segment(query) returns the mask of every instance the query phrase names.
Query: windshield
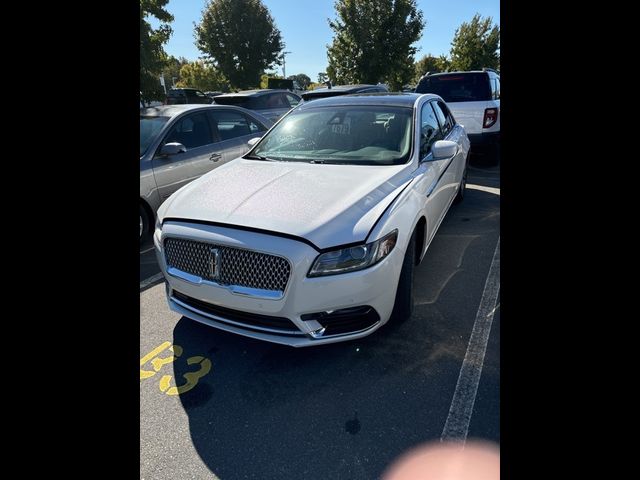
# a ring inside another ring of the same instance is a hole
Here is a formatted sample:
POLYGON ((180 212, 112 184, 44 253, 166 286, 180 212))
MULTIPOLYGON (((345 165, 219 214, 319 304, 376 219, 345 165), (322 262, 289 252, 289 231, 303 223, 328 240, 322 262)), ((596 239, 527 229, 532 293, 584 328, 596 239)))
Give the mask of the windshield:
POLYGON ((412 109, 404 107, 372 106, 344 106, 320 107, 308 110, 294 111, 266 135, 248 158, 279 161, 296 161, 314 163, 356 164, 361 165, 396 165, 408 162, 411 148, 412 126, 412 109))
POLYGON ((159 132, 169 119, 169 117, 147 116, 140 116, 140 156, 143 156, 159 132))
POLYGON ((441 75, 424 77, 420 82, 416 89, 416 93, 431 93, 439 95, 447 102, 456 102, 483 101, 491 99, 491 91, 487 74, 485 73, 463 73, 457 74, 441 75))

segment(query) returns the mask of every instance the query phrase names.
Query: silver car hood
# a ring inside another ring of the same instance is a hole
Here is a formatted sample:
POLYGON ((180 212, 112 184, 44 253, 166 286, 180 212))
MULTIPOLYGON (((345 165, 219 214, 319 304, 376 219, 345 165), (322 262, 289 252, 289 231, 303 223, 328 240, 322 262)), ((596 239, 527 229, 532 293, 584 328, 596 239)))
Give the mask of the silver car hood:
POLYGON ((248 227, 302 237, 320 248, 363 241, 379 217, 411 178, 411 164, 392 166, 329 165, 294 162, 277 162, 248 160, 240 158, 213 170, 174 193, 160 208, 158 214, 162 221, 169 218, 210 222, 248 227))

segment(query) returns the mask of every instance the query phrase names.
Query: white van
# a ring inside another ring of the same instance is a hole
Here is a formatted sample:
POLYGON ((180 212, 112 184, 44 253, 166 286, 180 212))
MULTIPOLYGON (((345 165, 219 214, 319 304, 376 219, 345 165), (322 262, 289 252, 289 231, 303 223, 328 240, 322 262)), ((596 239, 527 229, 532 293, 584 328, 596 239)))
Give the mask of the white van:
POLYGON ((497 71, 486 68, 480 71, 473 71, 438 73, 434 74, 427 73, 420 80, 416 88, 416 93, 431 93, 436 94, 443 98, 457 122, 463 125, 471 142, 472 151, 483 151, 493 154, 497 154, 500 138, 500 76, 497 71))

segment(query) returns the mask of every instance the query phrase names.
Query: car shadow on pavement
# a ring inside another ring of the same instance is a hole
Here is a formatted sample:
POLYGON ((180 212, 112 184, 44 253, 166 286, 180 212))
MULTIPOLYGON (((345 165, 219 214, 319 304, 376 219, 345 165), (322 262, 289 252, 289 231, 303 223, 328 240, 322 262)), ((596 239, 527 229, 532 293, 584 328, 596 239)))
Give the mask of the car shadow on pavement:
MULTIPOLYGON (((388 324, 373 334, 360 340, 299 349, 263 342, 217 330, 182 317, 173 330, 173 343, 184 348, 183 356, 173 364, 176 385, 182 383, 198 368, 184 359, 195 356, 208 358, 211 363, 210 371, 199 379, 195 387, 178 396, 188 417, 192 442, 201 459, 214 474, 225 480, 245 478, 276 479, 378 478, 390 463, 409 448, 426 441, 439 439, 445 422, 499 232, 498 195, 487 191, 471 189, 462 204, 451 209, 416 273, 415 296, 429 301, 418 301, 411 319, 388 324), (454 238, 460 238, 458 248, 452 248, 454 238)), ((499 354, 488 350, 482 375, 499 385, 499 354)), ((487 430, 498 431, 499 425, 486 425, 487 430)), ((482 185, 480 179, 470 179, 470 183, 482 185)))

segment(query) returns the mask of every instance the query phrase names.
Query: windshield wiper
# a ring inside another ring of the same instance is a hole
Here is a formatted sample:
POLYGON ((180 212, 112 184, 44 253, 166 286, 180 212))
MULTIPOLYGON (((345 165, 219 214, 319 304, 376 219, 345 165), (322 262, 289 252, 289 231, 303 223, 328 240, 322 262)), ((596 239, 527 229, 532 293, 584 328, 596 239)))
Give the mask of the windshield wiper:
POLYGON ((309 160, 309 163, 314 164, 332 164, 336 165, 337 164, 341 164, 345 163, 344 161, 330 160, 309 160))
POLYGON ((253 154, 255 155, 247 155, 243 156, 243 158, 248 159, 258 160, 267 161, 276 161, 274 160, 263 156, 257 155, 253 154))

